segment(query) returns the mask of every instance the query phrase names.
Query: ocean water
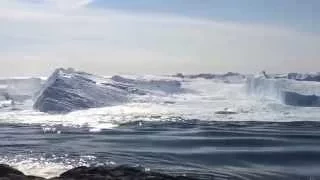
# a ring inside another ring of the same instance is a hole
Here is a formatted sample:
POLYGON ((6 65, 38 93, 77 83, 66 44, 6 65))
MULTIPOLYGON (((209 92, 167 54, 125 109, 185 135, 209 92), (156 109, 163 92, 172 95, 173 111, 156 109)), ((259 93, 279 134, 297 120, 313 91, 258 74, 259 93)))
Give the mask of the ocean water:
POLYGON ((13 166, 27 174, 49 177, 53 177, 73 167, 81 166, 108 165, 112 166, 126 164, 151 170, 173 174, 194 176, 203 179, 291 179, 320 179, 320 108, 293 107, 284 105, 279 100, 252 96, 247 94, 245 83, 226 83, 214 80, 195 79, 182 81, 183 92, 172 94, 163 93, 134 97, 129 103, 121 105, 73 112, 65 115, 51 115, 34 111, 26 105, 19 109, 5 108, 0 111, 0 163, 5 163, 13 166), (231 114, 218 114, 219 111, 234 112, 231 114))

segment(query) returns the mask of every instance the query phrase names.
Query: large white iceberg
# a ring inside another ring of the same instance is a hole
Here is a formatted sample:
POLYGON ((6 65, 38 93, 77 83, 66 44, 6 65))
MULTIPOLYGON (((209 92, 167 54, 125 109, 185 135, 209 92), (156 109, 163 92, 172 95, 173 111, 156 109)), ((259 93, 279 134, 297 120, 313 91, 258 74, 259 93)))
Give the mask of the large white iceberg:
POLYGON ((56 70, 48 79, 39 92, 35 97, 34 109, 44 112, 53 113, 67 113, 76 110, 116 105, 121 103, 128 102, 132 96, 129 95, 143 95, 160 91, 167 93, 173 93, 181 91, 181 85, 179 81, 171 80, 154 80, 132 79, 119 76, 114 76, 111 78, 105 78, 83 72, 74 71, 73 69, 61 69, 56 70))
POLYGON ((118 87, 114 84, 110 83, 109 84, 96 81, 98 77, 85 73, 77 72, 72 69, 57 69, 48 79, 36 97, 36 100, 34 104, 34 108, 38 110, 43 112, 56 113, 65 113, 77 110, 100 107, 105 106, 113 105, 124 102, 128 101, 128 92, 123 89, 118 87))
POLYGON ((320 83, 318 82, 301 81, 293 80, 286 78, 278 78, 267 76, 257 76, 255 77, 248 78, 247 83, 247 89, 249 93, 255 95, 269 98, 273 99, 278 100, 287 105, 307 107, 320 107, 320 83))

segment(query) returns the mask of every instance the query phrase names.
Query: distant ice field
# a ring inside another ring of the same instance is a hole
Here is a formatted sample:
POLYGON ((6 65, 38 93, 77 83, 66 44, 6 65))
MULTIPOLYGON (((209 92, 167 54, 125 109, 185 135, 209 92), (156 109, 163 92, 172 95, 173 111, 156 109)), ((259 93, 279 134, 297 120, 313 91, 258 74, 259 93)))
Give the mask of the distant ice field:
MULTIPOLYGON (((9 100, 0 101, 0 105, 4 106, 0 111, 0 123, 42 124, 45 125, 59 125, 75 127, 81 127, 85 126, 94 129, 112 128, 125 123, 139 121, 179 121, 180 119, 189 120, 195 119, 206 121, 273 121, 277 122, 300 121, 316 121, 320 120, 320 108, 316 107, 297 107, 285 105, 277 99, 268 98, 268 96, 255 96, 247 93, 247 87, 246 83, 224 83, 220 81, 200 79, 186 79, 181 81, 184 92, 171 94, 162 93, 156 94, 148 94, 141 96, 133 96, 128 103, 120 105, 77 111, 67 114, 51 115, 33 110, 31 106, 32 102, 25 102, 21 105, 17 104, 13 110, 9 100), (234 114, 220 114, 219 111, 230 111, 234 114)), ((312 82, 313 86, 318 83, 312 82)))

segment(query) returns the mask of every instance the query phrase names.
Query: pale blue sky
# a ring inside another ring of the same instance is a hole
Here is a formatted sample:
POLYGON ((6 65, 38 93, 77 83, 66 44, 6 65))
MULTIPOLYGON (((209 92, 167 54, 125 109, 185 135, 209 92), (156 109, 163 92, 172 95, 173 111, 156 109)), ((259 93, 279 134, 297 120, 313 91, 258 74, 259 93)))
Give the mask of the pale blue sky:
POLYGON ((236 71, 241 72, 258 72, 262 70, 277 72, 300 71, 319 71, 320 63, 320 1, 314 0, 0 0, 0 7, 0 76, 48 75, 55 67, 71 67, 99 74, 134 73, 170 73, 183 72, 187 73, 236 71))
POLYGON ((112 0, 97 0, 90 6, 95 7, 116 9, 137 12, 156 12, 169 13, 193 17, 205 18, 215 20, 225 20, 229 21, 263 23, 284 25, 308 31, 319 31, 320 17, 320 1, 316 0, 122 0, 118 1, 112 0))

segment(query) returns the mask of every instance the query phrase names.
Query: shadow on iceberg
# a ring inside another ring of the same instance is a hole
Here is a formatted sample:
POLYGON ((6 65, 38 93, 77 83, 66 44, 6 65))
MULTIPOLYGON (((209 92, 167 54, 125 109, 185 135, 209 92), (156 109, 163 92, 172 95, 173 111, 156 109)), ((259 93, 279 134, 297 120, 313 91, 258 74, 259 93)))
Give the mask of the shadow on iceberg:
POLYGON ((177 92, 181 89, 181 85, 179 81, 163 80, 148 81, 144 80, 126 79, 119 76, 115 76, 110 79, 97 76, 83 72, 79 72, 72 69, 66 69, 60 68, 55 71, 48 79, 36 96, 34 105, 34 109, 44 112, 51 113, 67 113, 72 111, 116 105, 130 101, 129 100, 129 95, 133 94, 138 95, 144 95, 148 93, 152 93, 154 91, 162 91, 165 93, 172 93, 177 92))
POLYGON ((281 93, 283 93, 283 100, 285 104, 293 106, 313 107, 320 107, 320 97, 315 95, 303 95, 298 93, 285 91, 281 93))

